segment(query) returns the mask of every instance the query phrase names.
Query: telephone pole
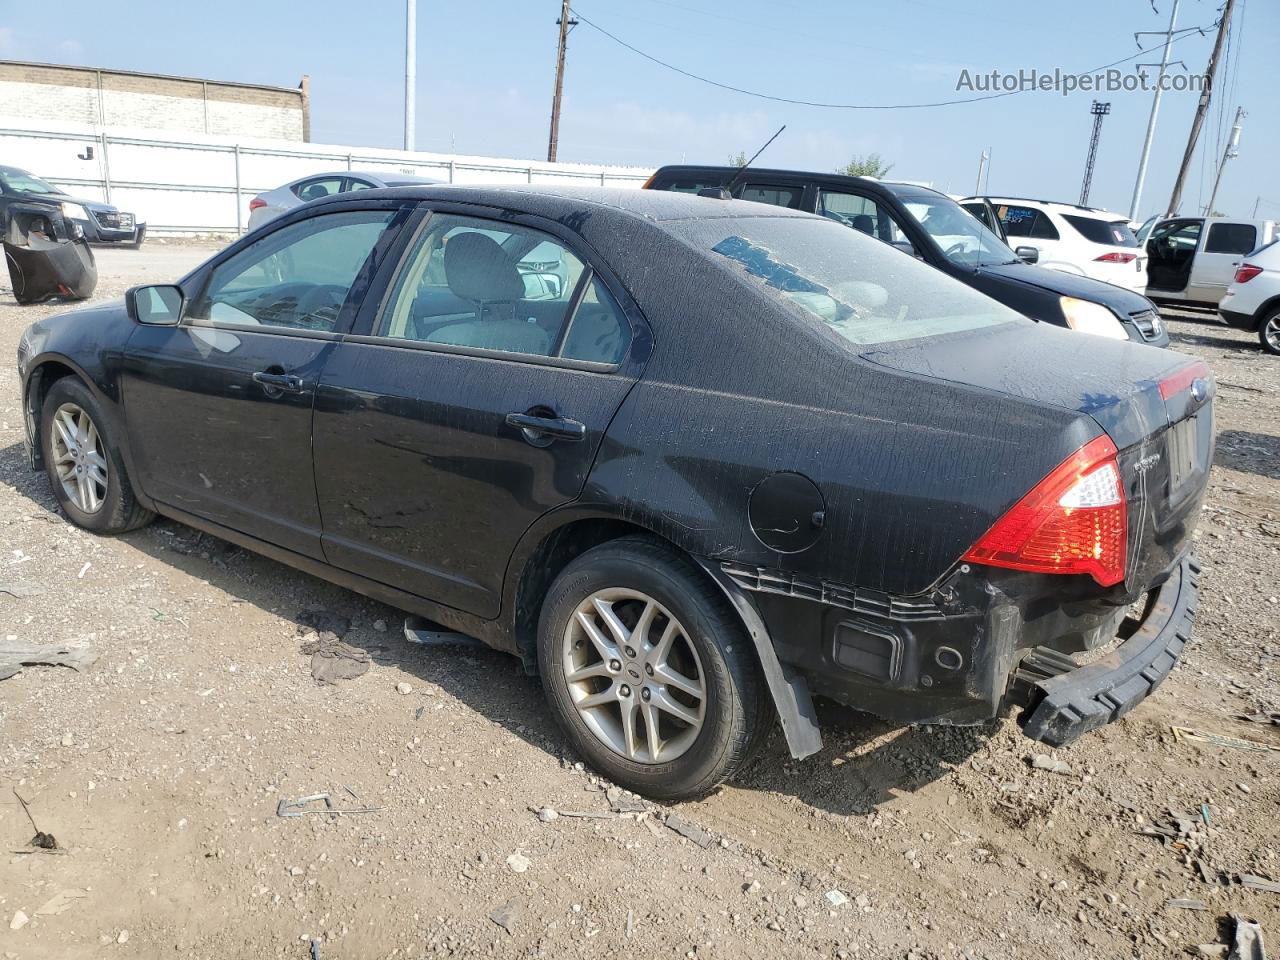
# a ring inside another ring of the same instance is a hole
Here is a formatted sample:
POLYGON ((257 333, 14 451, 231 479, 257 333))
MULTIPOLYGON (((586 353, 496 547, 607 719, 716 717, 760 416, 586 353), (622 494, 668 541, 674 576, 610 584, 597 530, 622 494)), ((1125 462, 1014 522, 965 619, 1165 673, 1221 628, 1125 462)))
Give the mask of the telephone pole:
POLYGON ((1080 206, 1087 206, 1098 146, 1102 121, 1109 113, 1112 104, 1093 101, 1091 110, 1094 120, 1080 199, 1080 206))
POLYGON ((984 171, 990 159, 990 153, 984 149, 981 153, 975 189, 974 193, 977 195, 982 192, 982 180, 984 171))
POLYGON ((556 74, 552 108, 547 162, 555 162, 557 157, 558 141, 567 39, 570 28, 578 23, 570 15, 570 0, 561 0, 561 12, 558 20, 559 34, 556 74))
POLYGON ((1206 70, 1205 82, 1197 106, 1187 144, 1166 213, 1171 216, 1177 214, 1180 204, 1182 193, 1211 97, 1221 53, 1229 28, 1235 0, 1226 0, 1214 45, 1206 70))
MULTIPOLYGON (((1130 221, 1137 219, 1156 122, 1163 90, 1163 82, 1168 64, 1180 0, 1173 0, 1172 9, 1168 31, 1158 34, 1166 37, 1150 114, 1139 164, 1136 182, 1129 212, 1130 221)), ((1137 35, 1158 35, 1154 32, 1144 32, 1137 35)))
POLYGON ((415 151, 416 93, 416 0, 407 0, 406 17, 405 89, 404 144, 404 151, 415 151))
POLYGON ((1225 167, 1228 160, 1237 157, 1242 121, 1247 114, 1242 107, 1238 107, 1230 137, 1218 166, 1214 184, 1209 200, 1204 209, 1204 215, 1211 217, 1225 167))

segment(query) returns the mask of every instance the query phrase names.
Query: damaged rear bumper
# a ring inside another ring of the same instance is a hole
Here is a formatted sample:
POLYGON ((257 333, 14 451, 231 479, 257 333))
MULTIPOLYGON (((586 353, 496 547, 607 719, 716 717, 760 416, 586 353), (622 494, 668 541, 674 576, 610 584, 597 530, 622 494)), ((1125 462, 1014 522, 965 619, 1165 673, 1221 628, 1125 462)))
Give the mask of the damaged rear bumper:
POLYGON ((1057 747, 1067 745, 1081 735, 1116 720, 1150 695, 1172 670, 1189 638, 1198 600, 1200 565, 1189 554, 1148 600, 1143 617, 1129 637, 1107 655, 1082 667, 1066 655, 1044 648, 1036 648, 1019 663, 1011 690, 1010 702, 1026 704, 1017 721, 1027 737, 1057 747))

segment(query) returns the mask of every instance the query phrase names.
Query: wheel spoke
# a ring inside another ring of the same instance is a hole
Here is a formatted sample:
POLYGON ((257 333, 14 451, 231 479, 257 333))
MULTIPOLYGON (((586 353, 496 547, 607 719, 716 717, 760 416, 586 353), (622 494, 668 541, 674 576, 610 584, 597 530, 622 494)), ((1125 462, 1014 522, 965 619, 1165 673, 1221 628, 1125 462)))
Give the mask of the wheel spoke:
POLYGON ((650 762, 657 762, 660 754, 662 743, 659 735, 658 724, 658 712, 651 702, 642 705, 642 713, 646 732, 647 744, 650 762))
POLYGON ((666 664, 661 664, 655 668, 654 675, 656 679, 665 684, 691 696, 700 698, 704 695, 701 686, 695 681, 690 679, 666 664))
POLYGON ((602 660, 607 661, 618 658, 620 654, 616 646, 602 633, 589 614, 585 611, 579 610, 576 615, 576 619, 589 639, 595 647, 602 660))
POLYGON ((78 502, 81 509, 87 513, 92 511, 90 504, 89 484, 79 475, 75 481, 78 498, 78 502))
POLYGON ((606 690, 595 694, 590 695, 577 702, 577 707, 581 710, 589 710, 598 707, 617 702, 617 696, 613 687, 611 687, 606 690))
POLYGON ((567 674, 565 678, 569 683, 576 683, 588 679, 599 677, 609 677, 609 672, 607 666, 603 661, 598 661, 579 668, 567 674))
POLYGON ((625 753, 628 758, 635 759, 637 746, 636 734, 637 706, 637 698, 633 695, 619 701, 625 753))
POLYGON ((663 690, 654 692, 651 703, 659 709, 692 726, 696 726, 699 722, 698 713, 693 709, 675 700, 663 690))
POLYGON ((87 467, 100 469, 105 472, 107 468, 107 463, 103 455, 96 449, 85 452, 84 461, 87 467))
POLYGON ((629 639, 630 633, 614 612, 612 604, 598 597, 594 601, 594 606, 602 622, 606 625, 615 643, 621 645, 629 639))
POLYGON ((60 412, 58 416, 54 418, 53 424, 66 451, 69 453, 78 449, 78 444, 76 440, 74 423, 68 424, 66 421, 66 415, 60 412))
POLYGON ((672 644, 676 636, 680 631, 680 627, 677 621, 672 618, 668 622, 658 642, 648 656, 648 661, 656 668, 665 663, 672 644))
POLYGON ((636 625, 629 634, 635 641, 634 645, 642 649, 648 645, 647 637, 654 618, 660 611, 655 601, 648 601, 637 620, 636 625))

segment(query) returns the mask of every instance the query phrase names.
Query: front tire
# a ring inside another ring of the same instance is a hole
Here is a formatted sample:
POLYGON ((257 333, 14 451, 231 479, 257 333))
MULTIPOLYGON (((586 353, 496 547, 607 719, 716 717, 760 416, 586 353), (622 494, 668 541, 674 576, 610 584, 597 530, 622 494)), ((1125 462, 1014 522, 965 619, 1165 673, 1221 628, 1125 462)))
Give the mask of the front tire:
POLYGON ((1262 320, 1259 326, 1259 339, 1263 350, 1274 355, 1280 355, 1280 309, 1273 308, 1262 320))
POLYGON ((137 503, 121 455, 112 435, 112 426, 97 400, 84 384, 72 376, 55 381, 42 404, 40 431, 43 459, 54 495, 65 514, 76 525, 98 533, 117 534, 145 525, 155 515, 137 503))
POLYGON ((553 583, 544 601, 539 626, 539 664, 545 692, 559 725, 591 766, 621 786, 655 799, 674 800, 700 796, 733 774, 749 758, 768 719, 769 699, 748 636, 727 602, 688 559, 656 541, 626 537, 593 548, 571 562, 553 583))

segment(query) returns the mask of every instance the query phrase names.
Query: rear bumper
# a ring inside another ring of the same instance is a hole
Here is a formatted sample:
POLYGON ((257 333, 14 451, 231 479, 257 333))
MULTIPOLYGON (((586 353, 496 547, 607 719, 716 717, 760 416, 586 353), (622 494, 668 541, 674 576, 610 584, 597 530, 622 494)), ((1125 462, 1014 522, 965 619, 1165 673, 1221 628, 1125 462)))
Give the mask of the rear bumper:
POLYGON ((1223 320, 1229 327, 1247 330, 1254 330, 1257 326, 1257 319, 1255 315, 1231 310, 1219 309, 1219 313, 1223 320))
POLYGON ((1065 746, 1084 734, 1118 719, 1152 693, 1171 672, 1191 634, 1191 625, 1197 608, 1200 566, 1193 556, 1188 555, 1149 600, 1143 618, 1132 634, 1107 656, 1081 667, 1068 657, 1040 647, 1023 659, 1015 676, 1010 698, 1026 705, 1018 721, 1026 737, 1057 747, 1065 746))

